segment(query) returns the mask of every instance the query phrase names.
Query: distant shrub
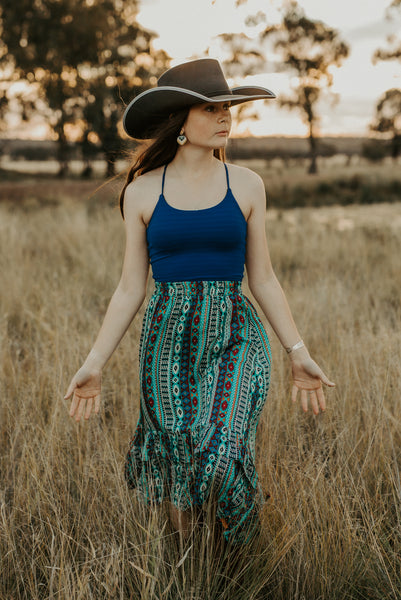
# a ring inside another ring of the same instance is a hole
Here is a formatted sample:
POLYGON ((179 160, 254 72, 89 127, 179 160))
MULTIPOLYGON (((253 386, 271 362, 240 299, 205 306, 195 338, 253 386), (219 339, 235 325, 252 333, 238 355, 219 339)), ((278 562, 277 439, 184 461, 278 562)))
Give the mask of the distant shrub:
POLYGON ((333 143, 328 142, 321 138, 319 138, 317 142, 317 149, 318 155, 326 157, 330 157, 335 155, 339 152, 338 151, 336 147, 333 143))
POLYGON ((383 140, 370 140, 365 142, 362 146, 362 156, 367 159, 373 162, 377 162, 382 160, 390 154, 390 149, 387 143, 383 140))
POLYGON ((393 181, 389 182, 389 190, 391 194, 393 194, 398 195, 400 200, 401 200, 401 181, 399 180, 391 180, 393 181))
POLYGON ((359 202, 362 204, 372 204, 376 202, 377 202, 377 198, 375 189, 372 186, 364 184, 360 192, 359 202))
POLYGON ((17 146, 12 148, 9 155, 12 160, 26 160, 45 161, 54 158, 55 154, 55 148, 52 148, 46 145, 39 145, 39 144, 35 146, 31 145, 22 146, 17 146))
POLYGON ((324 195, 332 193, 334 188, 332 183, 327 181, 322 181, 317 185, 316 190, 319 195, 324 195))
POLYGON ((313 207, 335 205, 366 204, 364 205, 383 202, 396 202, 401 200, 401 181, 397 180, 385 181, 371 181, 365 180, 360 176, 355 175, 347 179, 343 177, 330 181, 320 181, 314 186, 298 184, 293 187, 287 185, 281 189, 277 189, 269 193, 269 206, 277 208, 313 207))

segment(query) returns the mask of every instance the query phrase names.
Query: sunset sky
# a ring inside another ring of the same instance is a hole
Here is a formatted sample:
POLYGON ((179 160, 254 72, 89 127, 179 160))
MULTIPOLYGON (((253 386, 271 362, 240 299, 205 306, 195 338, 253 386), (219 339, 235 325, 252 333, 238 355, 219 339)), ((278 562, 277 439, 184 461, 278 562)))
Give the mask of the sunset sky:
MULTIPOLYGON (((398 61, 380 62, 373 66, 371 59, 375 49, 388 47, 387 36, 391 34, 401 34, 401 15, 392 20, 386 19, 386 10, 392 0, 298 0, 309 18, 323 21, 331 27, 336 28, 350 47, 350 55, 341 68, 334 70, 334 82, 331 90, 340 97, 335 107, 324 101, 318 109, 321 115, 320 133, 324 135, 364 135, 368 133, 368 123, 372 117, 377 100, 385 90, 401 86, 401 69, 398 61)), ((191 58, 205 56, 209 46, 209 56, 221 59, 221 50, 215 38, 219 33, 243 32, 252 37, 258 31, 247 27, 244 22, 247 15, 262 11, 267 14, 269 23, 277 22, 278 17, 276 0, 249 0, 240 7, 235 9, 235 0, 141 0, 141 8, 138 19, 145 27, 160 34, 154 45, 167 51, 176 64, 191 58)), ((306 135, 306 128, 297 113, 291 113, 283 109, 278 110, 273 101, 261 106, 260 119, 256 122, 246 122, 238 133, 250 132, 254 135, 306 135)), ((272 71, 248 78, 246 82, 268 87, 278 94, 289 92, 291 85, 290 73, 276 73, 272 71)), ((244 84, 244 80, 228 83, 239 85, 244 84)))

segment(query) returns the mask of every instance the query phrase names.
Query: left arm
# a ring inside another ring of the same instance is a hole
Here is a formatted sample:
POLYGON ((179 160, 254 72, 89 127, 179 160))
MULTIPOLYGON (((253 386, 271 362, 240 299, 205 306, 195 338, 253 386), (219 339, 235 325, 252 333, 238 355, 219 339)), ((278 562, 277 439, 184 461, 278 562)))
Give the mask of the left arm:
MULTIPOLYGON (((251 292, 262 309, 265 315, 284 348, 290 348, 300 341, 301 337, 298 331, 290 310, 287 300, 273 269, 270 258, 265 231, 266 211, 265 191, 263 182, 259 176, 252 173, 250 185, 252 194, 250 214, 247 221, 248 226, 246 260, 246 266, 248 277, 248 284, 251 292)), ((325 410, 325 400, 321 382, 331 387, 335 385, 327 377, 311 357, 306 347, 302 347, 289 353, 291 363, 293 380, 292 399, 296 400, 298 391, 301 391, 301 403, 304 411, 308 411, 308 392, 313 412, 318 415, 320 405, 321 410, 325 410)))

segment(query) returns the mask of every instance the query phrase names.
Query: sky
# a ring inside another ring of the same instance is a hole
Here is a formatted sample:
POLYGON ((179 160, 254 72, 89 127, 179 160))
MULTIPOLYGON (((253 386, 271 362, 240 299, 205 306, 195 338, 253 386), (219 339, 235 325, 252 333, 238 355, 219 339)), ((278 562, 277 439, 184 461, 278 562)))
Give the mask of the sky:
MULTIPOLYGON (((380 61, 374 66, 371 59, 375 49, 388 47, 387 37, 391 34, 401 35, 401 14, 394 20, 386 20, 386 10, 392 0, 298 0, 308 18, 325 22, 328 26, 335 28, 350 47, 350 54, 341 67, 333 70, 334 80, 331 90, 337 99, 336 105, 326 100, 319 104, 320 119, 319 130, 320 135, 367 135, 369 123, 373 116, 376 103, 383 92, 394 87, 401 88, 401 64, 396 61, 380 61)), ((209 47, 208 56, 222 60, 222 50, 216 38, 221 33, 244 33, 254 37, 258 30, 245 25, 246 16, 263 10, 271 24, 278 21, 277 0, 249 0, 239 7, 235 8, 235 0, 142 0, 138 20, 142 25, 158 34, 154 44, 156 48, 162 48, 171 56, 173 65, 189 59, 205 56, 209 47)), ((307 135, 307 130, 298 113, 279 109, 272 100, 258 106, 260 118, 256 121, 244 121, 237 130, 236 134, 269 135, 307 135)), ((275 72, 271 66, 267 72, 244 79, 229 80, 230 85, 256 84, 272 89, 277 95, 291 92, 292 74, 275 72)))

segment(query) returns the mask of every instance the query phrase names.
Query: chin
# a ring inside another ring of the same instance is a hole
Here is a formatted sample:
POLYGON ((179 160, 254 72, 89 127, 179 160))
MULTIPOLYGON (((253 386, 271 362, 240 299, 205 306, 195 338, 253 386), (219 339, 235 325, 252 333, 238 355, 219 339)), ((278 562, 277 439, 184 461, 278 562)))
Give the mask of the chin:
POLYGON ((225 148, 227 146, 228 138, 229 137, 220 140, 222 141, 219 143, 215 143, 213 147, 213 149, 218 149, 225 148))

